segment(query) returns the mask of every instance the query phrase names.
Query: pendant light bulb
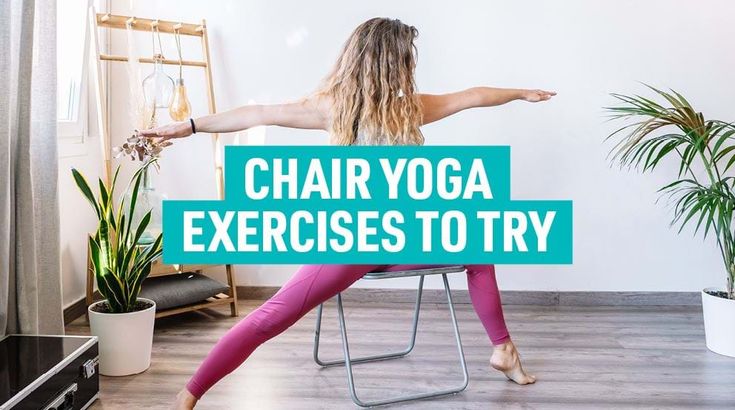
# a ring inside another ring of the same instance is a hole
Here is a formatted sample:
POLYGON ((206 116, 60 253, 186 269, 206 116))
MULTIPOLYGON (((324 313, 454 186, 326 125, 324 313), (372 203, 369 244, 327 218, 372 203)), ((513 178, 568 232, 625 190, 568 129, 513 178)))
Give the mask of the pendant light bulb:
POLYGON ((184 83, 183 78, 177 79, 173 97, 169 108, 169 113, 171 118, 176 121, 181 121, 185 120, 191 116, 191 106, 189 101, 184 83))

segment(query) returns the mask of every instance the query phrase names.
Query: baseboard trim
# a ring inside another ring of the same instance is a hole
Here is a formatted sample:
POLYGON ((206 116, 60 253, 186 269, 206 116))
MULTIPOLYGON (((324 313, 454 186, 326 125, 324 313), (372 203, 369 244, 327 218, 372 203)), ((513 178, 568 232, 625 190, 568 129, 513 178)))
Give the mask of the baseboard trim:
MULTIPOLYGON (((699 292, 605 292, 583 291, 571 292, 549 291, 501 291, 501 297, 504 305, 568 306, 701 306, 701 297, 699 292)), ((415 303, 416 291, 411 289, 385 289, 351 288, 344 292, 345 299, 359 303, 379 302, 384 303, 415 303)), ((280 287, 258 286, 238 286, 238 299, 247 300, 266 300, 276 293, 280 287)), ((86 314, 87 305, 84 297, 65 308, 63 314, 65 326, 86 314)), ((445 303, 444 291, 439 289, 425 289, 422 301, 426 303, 445 303)), ((454 302, 458 304, 467 304, 471 303, 467 290, 452 290, 454 302)))
MULTIPOLYGON (((504 305, 570 306, 701 306, 700 292, 642 292, 548 291, 501 291, 501 297, 504 305)), ((351 288, 343 293, 346 299, 361 303, 375 302, 392 303, 414 303, 417 291, 410 289, 381 289, 351 288)), ((238 299, 266 300, 277 292, 278 287, 247 286, 238 286, 238 299)), ((444 291, 437 289, 424 289, 423 301, 429 303, 441 303, 445 301, 444 291)), ((452 290, 454 302, 458 304, 466 304, 471 303, 467 290, 452 290)))
POLYGON ((86 302, 86 298, 81 298, 64 309, 63 314, 64 324, 65 326, 69 324, 78 318, 86 314, 87 308, 86 302))
MULTIPOLYGON (((87 309, 86 296, 81 298, 64 309, 63 312, 64 324, 65 326, 87 313, 87 309)), ((97 301, 102 299, 102 297, 98 290, 95 290, 93 294, 93 301, 97 301)))

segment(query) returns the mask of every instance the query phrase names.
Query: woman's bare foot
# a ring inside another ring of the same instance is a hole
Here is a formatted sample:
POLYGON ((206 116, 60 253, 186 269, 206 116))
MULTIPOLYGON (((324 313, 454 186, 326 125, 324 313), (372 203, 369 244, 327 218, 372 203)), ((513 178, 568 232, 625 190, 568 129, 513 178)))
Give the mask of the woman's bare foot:
POLYGON ((197 403, 197 399, 186 389, 183 389, 177 394, 175 403, 171 407, 172 410, 192 410, 197 403))
POLYGON ((504 373, 508 379, 520 385, 523 385, 535 383, 537 377, 527 374, 522 368, 520 360, 520 356, 515 346, 511 341, 495 346, 490 361, 492 367, 504 373))

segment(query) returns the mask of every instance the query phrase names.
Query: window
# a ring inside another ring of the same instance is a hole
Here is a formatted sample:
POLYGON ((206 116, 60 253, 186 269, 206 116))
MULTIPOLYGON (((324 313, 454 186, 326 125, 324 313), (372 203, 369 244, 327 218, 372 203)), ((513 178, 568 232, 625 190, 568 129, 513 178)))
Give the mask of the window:
POLYGON ((87 133, 88 116, 87 111, 87 79, 89 36, 87 36, 88 18, 88 10, 91 4, 91 0, 66 0, 57 6, 57 110, 58 132, 60 142, 73 143, 82 143, 87 133))

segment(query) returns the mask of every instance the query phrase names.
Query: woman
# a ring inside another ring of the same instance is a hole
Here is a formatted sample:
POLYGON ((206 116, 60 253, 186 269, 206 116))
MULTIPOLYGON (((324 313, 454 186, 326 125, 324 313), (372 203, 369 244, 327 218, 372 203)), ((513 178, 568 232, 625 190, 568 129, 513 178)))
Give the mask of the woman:
MULTIPOLYGON (((444 95, 417 94, 414 77, 416 28, 393 19, 374 18, 362 24, 351 34, 333 70, 317 93, 298 102, 278 105, 252 105, 140 132, 144 136, 167 139, 188 137, 195 132, 234 132, 261 125, 270 125, 306 129, 320 129, 330 132, 332 143, 340 145, 422 145, 424 140, 419 126, 439 120, 469 108, 497 106, 516 100, 536 102, 549 100, 556 93, 539 90, 506 89, 479 87, 444 95)), ((223 377, 237 368, 257 347, 285 330, 313 308, 345 289, 370 271, 415 269, 419 266, 343 265, 308 265, 302 267, 273 297, 247 316, 221 338, 183 390, 178 394, 175 409, 191 409, 204 393, 223 377)), ((506 329, 493 265, 467 265, 468 286, 472 303, 494 347, 489 363, 519 385, 534 383, 536 378, 525 373, 521 365, 518 352, 506 329)))

